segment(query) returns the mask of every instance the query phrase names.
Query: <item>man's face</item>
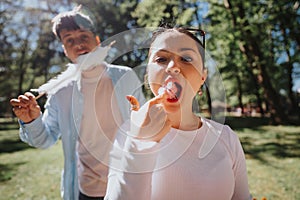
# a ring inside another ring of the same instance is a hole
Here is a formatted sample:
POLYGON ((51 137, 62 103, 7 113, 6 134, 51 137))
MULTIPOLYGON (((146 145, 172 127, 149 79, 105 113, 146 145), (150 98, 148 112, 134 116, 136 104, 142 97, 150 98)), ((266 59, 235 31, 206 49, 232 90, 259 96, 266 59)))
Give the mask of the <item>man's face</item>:
POLYGON ((78 56, 88 53, 95 49, 100 43, 99 39, 90 31, 85 30, 83 29, 73 30, 69 30, 63 29, 60 33, 61 40, 63 44, 63 48, 66 56, 74 63, 76 63, 76 60, 78 56))

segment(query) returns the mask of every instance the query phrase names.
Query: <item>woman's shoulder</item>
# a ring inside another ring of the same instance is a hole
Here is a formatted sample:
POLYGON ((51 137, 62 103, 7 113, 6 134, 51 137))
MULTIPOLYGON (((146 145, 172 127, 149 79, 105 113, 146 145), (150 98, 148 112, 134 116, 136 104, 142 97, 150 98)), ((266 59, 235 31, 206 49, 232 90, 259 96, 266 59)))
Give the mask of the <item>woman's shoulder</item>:
POLYGON ((236 132, 233 131, 230 126, 209 120, 207 123, 217 131, 219 138, 219 144, 223 146, 229 153, 231 156, 234 161, 235 159, 239 153, 240 152, 242 151, 241 144, 240 140, 236 132))
POLYGON ((213 120, 207 119, 203 119, 203 121, 205 124, 209 129, 214 131, 214 133, 219 135, 219 137, 223 142, 230 143, 234 142, 239 141, 238 135, 235 133, 229 125, 220 123, 213 120))

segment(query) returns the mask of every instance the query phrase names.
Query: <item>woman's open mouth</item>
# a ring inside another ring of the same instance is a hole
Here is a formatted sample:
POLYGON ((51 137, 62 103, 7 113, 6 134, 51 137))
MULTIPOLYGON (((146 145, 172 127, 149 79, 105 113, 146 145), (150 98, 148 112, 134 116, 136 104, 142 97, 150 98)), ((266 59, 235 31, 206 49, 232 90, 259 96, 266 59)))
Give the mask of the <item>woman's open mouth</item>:
POLYGON ((182 86, 177 82, 169 81, 171 82, 169 82, 164 86, 159 89, 158 93, 161 94, 164 92, 166 92, 168 95, 167 101, 171 103, 177 102, 179 99, 181 95, 182 90, 182 86))

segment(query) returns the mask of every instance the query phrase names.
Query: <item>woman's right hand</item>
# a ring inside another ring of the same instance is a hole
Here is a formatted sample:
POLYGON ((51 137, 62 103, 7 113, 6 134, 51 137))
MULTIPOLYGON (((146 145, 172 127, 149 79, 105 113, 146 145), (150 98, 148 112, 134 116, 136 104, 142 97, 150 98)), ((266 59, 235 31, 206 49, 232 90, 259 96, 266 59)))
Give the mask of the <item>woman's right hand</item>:
POLYGON ((131 126, 129 135, 141 140, 155 141, 158 142, 168 133, 171 128, 171 123, 167 116, 167 115, 163 108, 162 101, 164 97, 165 99, 165 94, 162 94, 155 97, 144 104, 138 111, 132 110, 131 115, 131 126))
POLYGON ((41 111, 40 107, 37 102, 34 95, 32 93, 28 92, 27 92, 23 95, 19 95, 17 99, 11 99, 10 102, 13 108, 13 111, 17 117, 25 123, 28 123, 34 120, 39 117, 41 111))

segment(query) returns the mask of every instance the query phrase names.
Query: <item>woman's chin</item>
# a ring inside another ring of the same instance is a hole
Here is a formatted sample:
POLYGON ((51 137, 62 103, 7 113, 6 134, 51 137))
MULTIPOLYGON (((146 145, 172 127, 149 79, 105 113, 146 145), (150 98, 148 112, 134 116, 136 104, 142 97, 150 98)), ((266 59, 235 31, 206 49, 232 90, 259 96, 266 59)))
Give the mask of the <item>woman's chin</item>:
POLYGON ((180 111, 180 105, 178 101, 174 102, 170 103, 170 102, 163 104, 163 109, 164 109, 166 113, 175 113, 179 111, 180 111))

